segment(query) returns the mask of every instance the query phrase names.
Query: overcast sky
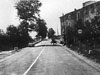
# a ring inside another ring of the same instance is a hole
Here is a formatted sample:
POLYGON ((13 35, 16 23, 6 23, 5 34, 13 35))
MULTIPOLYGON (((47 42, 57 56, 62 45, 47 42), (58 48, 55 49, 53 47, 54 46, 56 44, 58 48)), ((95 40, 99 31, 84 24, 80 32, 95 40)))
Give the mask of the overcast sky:
POLYGON ((51 27, 55 29, 56 32, 58 27, 59 31, 60 29, 60 18, 58 17, 62 16, 63 12, 65 14, 74 10, 74 8, 81 8, 82 6, 82 4, 83 0, 41 0, 41 1, 43 4, 41 8, 41 17, 42 17, 46 20, 47 24, 47 25, 50 29, 51 27))
MULTIPOLYGON (((42 3, 41 11, 40 15, 41 13, 41 18, 45 19, 47 23, 47 27, 51 28, 51 27, 55 29, 57 32, 57 28, 60 29, 60 21, 59 17, 62 16, 63 12, 65 14, 74 10, 74 8, 78 9, 82 7, 82 3, 88 0, 40 0, 42 3)), ((17 25, 18 25, 18 21, 17 12, 14 7, 15 0, 0 0, 0 29, 1 29, 5 30, 7 26, 12 24, 17 25)))
POLYGON ((17 25, 18 22, 16 21, 17 17, 16 11, 14 7, 14 0, 0 0, 0 29, 6 30, 5 29, 7 28, 5 27, 9 27, 7 26, 13 24, 16 25, 17 25))

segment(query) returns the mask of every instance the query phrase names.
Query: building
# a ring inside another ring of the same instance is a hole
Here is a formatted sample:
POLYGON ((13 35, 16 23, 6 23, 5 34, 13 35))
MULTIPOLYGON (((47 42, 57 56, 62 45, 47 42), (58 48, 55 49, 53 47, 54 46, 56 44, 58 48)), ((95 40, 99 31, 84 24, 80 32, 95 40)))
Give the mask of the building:
POLYGON ((84 3, 83 2, 83 7, 82 8, 77 10, 78 9, 73 9, 75 10, 71 12, 64 15, 64 14, 60 17, 61 29, 61 35, 66 34, 66 27, 69 26, 73 27, 77 21, 81 19, 84 24, 86 21, 92 22, 90 21, 96 16, 100 16, 100 1, 94 2, 96 1, 88 1, 84 3))

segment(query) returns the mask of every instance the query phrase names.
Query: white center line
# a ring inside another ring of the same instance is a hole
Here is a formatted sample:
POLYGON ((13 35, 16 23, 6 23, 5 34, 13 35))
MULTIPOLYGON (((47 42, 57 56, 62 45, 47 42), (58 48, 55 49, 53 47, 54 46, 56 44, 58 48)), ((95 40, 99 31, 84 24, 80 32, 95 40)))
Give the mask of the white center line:
POLYGON ((39 54, 35 60, 26 71, 25 71, 23 75, 27 75, 27 74, 32 67, 36 62, 40 56, 43 52, 45 48, 46 47, 44 47, 39 54))

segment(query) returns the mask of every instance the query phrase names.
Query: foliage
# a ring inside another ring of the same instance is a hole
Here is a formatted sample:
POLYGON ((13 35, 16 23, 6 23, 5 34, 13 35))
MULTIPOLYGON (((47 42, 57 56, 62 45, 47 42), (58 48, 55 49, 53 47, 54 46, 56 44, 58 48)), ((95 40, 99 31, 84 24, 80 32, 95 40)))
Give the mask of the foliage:
POLYGON ((52 38, 54 36, 55 32, 53 29, 54 28, 49 28, 48 33, 48 38, 52 38))
POLYGON ((31 40, 32 42, 32 38, 29 36, 28 29, 28 23, 26 21, 22 21, 20 25, 19 24, 18 29, 19 39, 18 40, 21 46, 21 43, 23 45, 27 45, 31 40))
POLYGON ((100 41, 99 37, 100 39, 100 17, 99 16, 95 16, 91 21, 90 23, 88 20, 85 22, 85 25, 84 23, 82 29, 83 27, 83 32, 80 38, 81 38, 81 41, 86 44, 93 45, 99 43, 98 41, 100 41))
MULTIPOLYGON (((67 39, 66 43, 67 41, 67 45, 71 46, 69 45, 74 44, 74 36, 75 38, 74 29, 72 27, 68 26, 66 29, 66 37, 65 38, 67 39)), ((64 41, 65 41, 65 40, 64 39, 64 41)))
POLYGON ((0 29, 0 51, 5 50, 5 49, 8 50, 9 42, 9 36, 5 33, 4 32, 4 31, 0 29))
POLYGON ((6 32, 9 42, 9 43, 12 47, 19 46, 17 47, 22 47, 27 46, 27 45, 29 41, 32 41, 32 38, 30 37, 28 33, 27 26, 28 24, 24 21, 22 22, 21 23, 18 27, 17 27, 13 25, 11 25, 7 28, 7 32, 6 32))
POLYGON ((27 31, 31 31, 35 30, 38 34, 37 36, 40 36, 44 38, 46 37, 47 29, 45 21, 42 19, 40 19, 40 15, 39 12, 40 10, 39 9, 42 4, 41 3, 39 0, 20 0, 18 3, 17 1, 16 8, 18 10, 18 14, 19 18, 23 21, 26 21, 27 22, 27 26, 26 31, 29 30, 27 31))
POLYGON ((84 24, 81 19, 77 21, 78 22, 74 25, 74 29, 73 27, 67 27, 66 30, 67 43, 70 44, 70 41, 71 43, 74 39, 74 43, 77 43, 79 41, 82 43, 87 44, 85 45, 93 46, 97 44, 100 44, 100 16, 95 16, 91 21, 90 23, 87 19, 87 22, 86 20, 84 24), (82 32, 80 35, 78 32, 79 29, 83 30, 82 31, 82 32))
POLYGON ((18 34, 18 30, 17 27, 13 26, 15 25, 11 25, 7 27, 7 31, 6 34, 8 35, 9 39, 11 45, 15 46, 17 41, 18 34))
POLYGON ((37 18, 36 15, 36 13, 39 17, 39 10, 40 12, 39 8, 41 5, 41 3, 37 0, 21 0, 15 4, 17 5, 15 6, 18 11, 18 15, 20 19, 22 19, 30 21, 32 20, 33 21, 37 18))
POLYGON ((39 9, 41 5, 41 1, 40 3, 39 0, 19 0, 16 4, 16 6, 15 6, 18 11, 18 13, 17 13, 20 20, 20 24, 17 26, 11 25, 7 27, 7 30, 5 34, 2 29, 1 31, 0 29, 0 50, 3 50, 12 49, 17 46, 17 47, 22 48, 22 47, 26 47, 29 42, 32 41, 33 41, 29 34, 30 31, 35 31, 39 34, 37 35, 40 36, 44 38, 45 38, 47 33, 47 29, 45 21, 42 19, 40 19, 39 11, 40 11, 39 9))
POLYGON ((46 22, 42 19, 38 19, 37 23, 38 27, 36 30, 38 32, 37 36, 41 36, 42 38, 46 38, 47 32, 46 22))
POLYGON ((40 11, 39 8, 41 6, 41 2, 40 2, 37 0, 21 0, 15 4, 17 5, 15 6, 18 11, 18 14, 17 12, 19 19, 20 17, 20 20, 25 22, 26 21, 28 25, 27 29, 26 30, 30 31, 35 30, 37 24, 36 23, 38 18, 40 17, 39 12, 40 11))
POLYGON ((16 8, 18 12, 18 14, 17 12, 19 19, 20 17, 20 21, 21 21, 19 26, 18 27, 18 31, 19 37, 18 37, 21 44, 27 44, 32 40, 30 36, 29 37, 29 32, 35 30, 36 30, 37 26, 37 24, 36 24, 39 17, 40 17, 39 12, 40 10, 39 9, 41 5, 41 2, 37 0, 21 0, 17 2, 15 8, 16 6, 16 8))

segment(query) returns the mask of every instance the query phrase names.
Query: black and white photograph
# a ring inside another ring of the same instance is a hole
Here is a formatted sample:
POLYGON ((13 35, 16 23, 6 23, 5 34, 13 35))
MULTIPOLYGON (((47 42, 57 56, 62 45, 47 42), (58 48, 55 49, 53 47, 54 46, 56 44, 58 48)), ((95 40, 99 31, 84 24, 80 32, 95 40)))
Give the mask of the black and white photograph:
POLYGON ((100 75, 100 0, 0 0, 0 75, 100 75))

